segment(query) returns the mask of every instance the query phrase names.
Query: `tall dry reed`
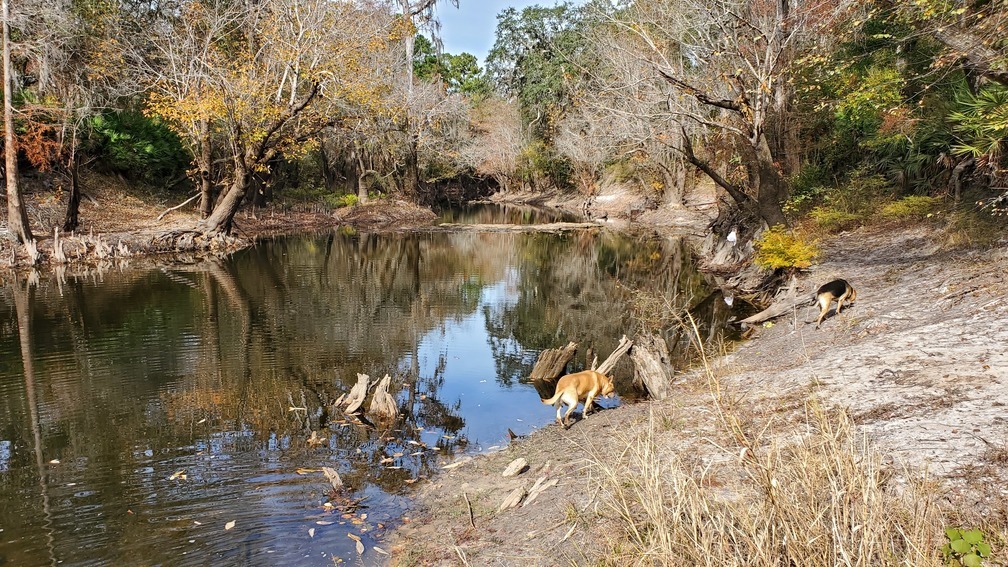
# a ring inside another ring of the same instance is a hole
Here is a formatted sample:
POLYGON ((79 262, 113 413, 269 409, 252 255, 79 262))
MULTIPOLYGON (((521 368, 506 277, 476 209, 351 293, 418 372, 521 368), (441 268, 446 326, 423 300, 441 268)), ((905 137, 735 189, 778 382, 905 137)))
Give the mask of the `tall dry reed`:
POLYGON ((661 440, 661 419, 652 415, 647 426, 635 433, 624 433, 627 450, 617 458, 595 456, 592 465, 593 476, 625 531, 613 545, 613 563, 648 565, 767 566, 819 566, 940 565, 943 519, 937 495, 926 479, 884 463, 883 458, 843 411, 826 410, 813 397, 806 401, 802 420, 768 420, 753 428, 754 417, 739 404, 733 404, 725 385, 717 378, 701 348, 697 346, 708 383, 715 430, 710 435, 728 442, 697 441, 684 459, 661 440), (699 466, 694 451, 699 446, 706 453, 699 466))

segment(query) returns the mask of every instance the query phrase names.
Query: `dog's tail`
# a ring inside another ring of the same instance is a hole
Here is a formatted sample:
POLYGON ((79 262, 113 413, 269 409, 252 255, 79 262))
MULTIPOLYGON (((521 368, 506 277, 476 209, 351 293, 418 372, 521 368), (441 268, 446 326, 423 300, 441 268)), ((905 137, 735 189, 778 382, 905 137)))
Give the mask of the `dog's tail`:
POLYGON ((560 399, 564 391, 557 391, 553 397, 549 399, 545 399, 541 398, 542 403, 548 405, 555 405, 560 399))

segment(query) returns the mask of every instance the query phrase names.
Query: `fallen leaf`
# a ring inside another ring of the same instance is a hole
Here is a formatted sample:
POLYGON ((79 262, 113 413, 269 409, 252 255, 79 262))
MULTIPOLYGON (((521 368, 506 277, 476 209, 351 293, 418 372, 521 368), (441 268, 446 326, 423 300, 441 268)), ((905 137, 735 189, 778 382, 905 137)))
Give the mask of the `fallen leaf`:
POLYGON ((176 472, 169 477, 169 481, 170 479, 172 481, 180 478, 184 480, 185 478, 185 472, 187 472, 183 469, 176 472))
POLYGON ((357 541, 356 544, 356 550, 359 555, 363 555, 364 551, 365 551, 365 547, 361 541, 357 541))
POLYGON ((397 452, 393 454, 393 457, 397 458, 402 457, 404 453, 400 452, 397 452))
POLYGON ((322 471, 322 469, 314 468, 310 468, 298 467, 295 472, 300 475, 303 475, 315 473, 322 471))
POLYGON ((317 525, 326 526, 331 525, 335 522, 321 520, 316 522, 317 525))
POLYGON ((373 550, 380 554, 385 555, 389 555, 389 553, 377 546, 373 546, 373 550))
POLYGON ((53 459, 48 463, 53 464, 60 464, 60 463, 59 459, 53 459))
POLYGON ((235 527, 237 521, 233 520, 228 522, 225 525, 225 530, 229 530, 235 527))
POLYGON ((309 528, 308 532, 310 537, 313 538, 314 538, 315 532, 315 528, 309 528))

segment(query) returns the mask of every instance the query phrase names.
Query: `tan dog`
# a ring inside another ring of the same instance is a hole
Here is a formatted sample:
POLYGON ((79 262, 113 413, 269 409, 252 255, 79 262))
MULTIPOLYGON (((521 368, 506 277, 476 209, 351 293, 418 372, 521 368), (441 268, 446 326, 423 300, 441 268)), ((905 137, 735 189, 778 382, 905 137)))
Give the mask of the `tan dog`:
POLYGON ((839 315, 843 306, 845 301, 852 304, 856 299, 856 290, 846 281, 842 279, 836 279, 821 286, 817 291, 810 305, 818 303, 821 311, 816 323, 817 330, 826 315, 833 300, 837 301, 836 315, 839 315))
POLYGON ((556 385, 555 395, 549 399, 541 399, 544 404, 553 405, 557 410, 557 422, 566 428, 569 424, 567 422, 570 415, 578 405, 580 400, 584 398, 584 415, 588 415, 594 400, 597 396, 612 397, 615 393, 612 380, 603 374, 595 371, 587 370, 567 375, 560 378, 556 385), (561 420, 562 404, 567 404, 569 408, 561 420))

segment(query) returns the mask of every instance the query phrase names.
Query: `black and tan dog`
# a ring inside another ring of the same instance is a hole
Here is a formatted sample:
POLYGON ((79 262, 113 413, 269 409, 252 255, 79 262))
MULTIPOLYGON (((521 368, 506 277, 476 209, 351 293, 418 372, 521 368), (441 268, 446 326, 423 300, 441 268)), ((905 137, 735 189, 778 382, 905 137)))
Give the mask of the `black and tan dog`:
POLYGON ((557 422, 565 428, 569 426, 568 418, 578 405, 580 400, 584 399, 584 417, 588 414, 596 397, 611 397, 615 395, 613 381, 607 376, 596 371, 587 370, 566 375, 560 378, 556 385, 555 395, 549 399, 540 399, 545 404, 554 405, 557 410, 557 422), (562 404, 567 404, 569 407, 561 420, 562 404))
POLYGON ((836 314, 839 314, 845 302, 849 304, 856 300, 856 291, 845 279, 836 279, 821 286, 816 293, 809 305, 818 303, 820 307, 820 314, 816 322, 816 328, 818 329, 823 319, 826 315, 833 300, 837 300, 836 314))

